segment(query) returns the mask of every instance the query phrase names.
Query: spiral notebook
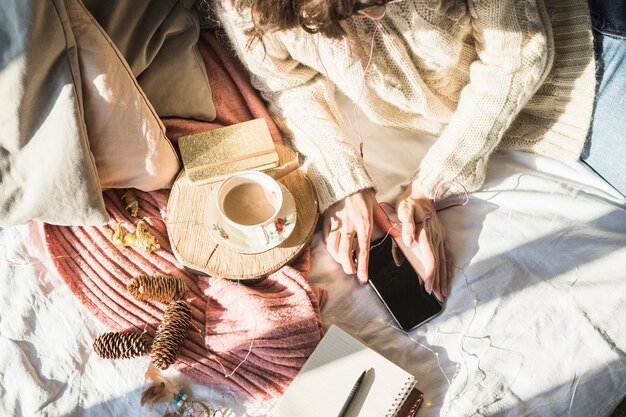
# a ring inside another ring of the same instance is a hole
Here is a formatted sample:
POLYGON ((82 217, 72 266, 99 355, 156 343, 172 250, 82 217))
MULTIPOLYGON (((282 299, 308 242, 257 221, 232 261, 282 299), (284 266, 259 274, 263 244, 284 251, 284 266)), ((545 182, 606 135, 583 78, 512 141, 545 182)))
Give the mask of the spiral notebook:
POLYGON ((336 417, 342 409, 356 381, 364 370, 369 370, 348 410, 346 417, 396 417, 407 397, 414 390, 416 379, 410 374, 338 327, 333 324, 327 332, 279 401, 270 413, 271 417, 336 417))

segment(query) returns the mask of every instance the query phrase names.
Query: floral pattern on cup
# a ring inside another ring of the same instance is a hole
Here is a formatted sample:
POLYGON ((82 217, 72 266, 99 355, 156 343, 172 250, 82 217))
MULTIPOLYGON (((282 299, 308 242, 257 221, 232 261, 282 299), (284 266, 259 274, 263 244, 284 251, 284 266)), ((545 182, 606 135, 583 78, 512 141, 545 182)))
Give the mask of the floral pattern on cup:
POLYGON ((222 227, 217 224, 213 224, 212 226, 213 230, 218 232, 223 239, 227 240, 229 239, 229 235, 228 234, 222 227))
POLYGON ((269 240, 274 242, 280 240, 285 229, 293 223, 289 220, 289 215, 284 217, 278 217, 274 220, 273 227, 274 230, 270 230, 268 233, 269 240))
POLYGON ((274 224, 275 229, 278 234, 282 234, 284 230, 285 226, 287 226, 290 224, 287 218, 288 217, 281 218, 279 217, 275 219, 274 224))

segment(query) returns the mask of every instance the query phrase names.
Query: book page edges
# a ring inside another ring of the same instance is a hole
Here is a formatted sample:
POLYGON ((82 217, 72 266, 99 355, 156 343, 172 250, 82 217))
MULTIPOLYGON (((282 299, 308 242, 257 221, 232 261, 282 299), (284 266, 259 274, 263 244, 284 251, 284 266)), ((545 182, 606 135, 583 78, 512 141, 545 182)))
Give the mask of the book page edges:
MULTIPOLYGON (((223 166, 240 161, 251 160, 261 156, 273 154, 269 158, 265 158, 270 161, 278 162, 278 155, 275 150, 271 149, 270 150, 262 151, 246 155, 242 155, 225 160, 221 160, 199 165, 193 167, 185 168, 188 175, 195 172, 203 170, 209 170, 213 168, 223 166)), ((251 161, 248 165, 254 165, 251 161)))
POLYGON ((232 161, 207 168, 201 168, 196 170, 190 171, 186 169, 186 173, 190 182, 197 184, 205 184, 219 181, 234 173, 247 170, 254 170, 261 171, 278 166, 278 154, 264 154, 256 157, 232 161))

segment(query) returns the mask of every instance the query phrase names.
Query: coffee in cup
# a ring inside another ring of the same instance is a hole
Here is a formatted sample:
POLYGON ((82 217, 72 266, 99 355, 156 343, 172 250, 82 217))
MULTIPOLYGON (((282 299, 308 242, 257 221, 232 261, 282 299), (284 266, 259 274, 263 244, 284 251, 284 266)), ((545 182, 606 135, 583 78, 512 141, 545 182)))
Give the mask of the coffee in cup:
POLYGON ((256 171, 242 171, 226 178, 220 185, 217 191, 217 204, 218 210, 225 221, 234 228, 242 232, 250 239, 255 239, 264 245, 269 242, 268 227, 272 226, 281 208, 283 199, 281 188, 275 180, 266 174, 256 171))
POLYGON ((271 195, 262 185, 254 181, 248 181, 235 185, 224 195, 224 199, 222 204, 224 215, 237 224, 248 226, 260 224, 271 218, 275 211, 275 204, 271 195))

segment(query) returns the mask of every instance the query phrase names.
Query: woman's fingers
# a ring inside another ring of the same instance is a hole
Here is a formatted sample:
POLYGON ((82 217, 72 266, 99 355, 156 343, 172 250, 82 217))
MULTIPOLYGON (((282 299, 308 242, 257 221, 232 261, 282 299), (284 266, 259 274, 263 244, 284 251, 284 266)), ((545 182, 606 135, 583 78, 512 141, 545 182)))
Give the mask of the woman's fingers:
POLYGON ((433 291, 437 270, 436 257, 430 243, 427 229, 421 225, 416 243, 419 247, 420 253, 420 259, 424 268, 422 278, 424 281, 425 289, 429 294, 433 291))
POLYGON ((445 230, 434 209, 433 201, 412 184, 409 185, 398 201, 397 208, 398 219, 402 222, 402 242, 416 254, 422 264, 420 274, 424 282, 424 288, 429 294, 433 294, 442 302, 448 295, 448 285, 450 274, 450 268, 447 262, 449 258, 445 244, 445 230))
POLYGON ((399 246, 395 238, 392 238, 392 247, 391 249, 392 255, 395 265, 399 267, 405 262, 406 258, 399 246))
POLYGON ((452 256, 447 239, 444 239, 443 249, 445 254, 446 264, 446 298, 448 294, 449 285, 452 279, 454 269, 454 265, 452 256))
POLYGON ((411 246, 415 240, 414 206, 406 199, 402 200, 398 207, 397 212, 398 218, 402 224, 402 240, 406 246, 411 246))
POLYGON ((331 256, 335 261, 339 263, 339 247, 341 238, 341 234, 339 230, 333 230, 333 224, 332 226, 333 221, 331 220, 328 234, 325 238, 325 242, 327 250, 331 256))
POLYGON ((340 244, 342 237, 342 223, 338 216, 334 213, 331 215, 324 215, 323 233, 323 237, 327 250, 331 256, 336 262, 341 264, 339 253, 340 244))
POLYGON ((446 254, 446 263, 448 270, 448 281, 449 283, 452 279, 452 275, 454 266, 454 263, 452 257, 452 252, 450 252, 450 246, 447 239, 446 238, 443 242, 443 249, 446 254))
POLYGON ((370 246, 371 238, 374 227, 374 212, 378 209, 382 211, 374 198, 372 202, 366 202, 371 209, 367 211, 367 217, 362 219, 361 223, 357 223, 357 243, 358 247, 357 260, 357 276, 359 283, 366 284, 368 280, 368 270, 370 246))
POLYGON ((370 236, 366 235, 367 236, 358 235, 358 244, 357 267, 357 277, 360 284, 366 284, 368 280, 368 266, 369 260, 370 236))
POLYGON ((448 295, 448 258, 445 245, 446 239, 445 240, 446 233, 445 229, 437 217, 432 219, 432 227, 436 229, 436 232, 434 233, 435 239, 433 243, 436 245, 439 255, 438 259, 439 277, 439 291, 441 295, 440 301, 444 301, 448 295))
POLYGON ((330 216, 323 215, 322 238, 325 246, 327 245, 328 235, 329 237, 331 227, 330 226, 331 219, 330 216))
POLYGON ((440 248, 438 244, 437 233, 430 228, 431 224, 429 221, 428 224, 424 226, 429 232, 428 234, 430 247, 433 253, 435 261, 433 267, 433 277, 432 292, 439 301, 443 301, 443 296, 441 292, 441 280, 440 273, 441 259, 440 248))
POLYGON ((438 246, 438 250, 439 254, 438 259, 439 265, 438 263, 439 287, 439 292, 441 296, 440 301, 445 301, 447 294, 447 266, 445 252, 443 248, 443 241, 441 241, 438 246))
POLYGON ((444 301, 448 295, 448 283, 447 260, 446 255, 443 244, 439 244, 439 291, 442 297, 439 301, 444 301))
POLYGON ((357 274, 360 283, 367 283, 368 276, 369 243, 373 227, 373 209, 377 206, 373 190, 368 189, 353 194, 334 204, 324 214, 325 221, 324 226, 325 234, 327 230, 326 246, 333 259, 339 263, 346 274, 357 274))
POLYGON ((346 274, 355 274, 356 272, 352 253, 354 246, 355 233, 342 233, 341 236, 338 251, 338 261, 341 265, 343 269, 346 274))
POLYGON ((425 227, 429 230, 428 234, 430 243, 435 255, 436 262, 435 266, 436 270, 433 288, 433 292, 434 292, 439 301, 444 301, 447 296, 447 275, 446 254, 444 248, 445 234, 445 230, 437 218, 435 217, 425 223, 425 227))

